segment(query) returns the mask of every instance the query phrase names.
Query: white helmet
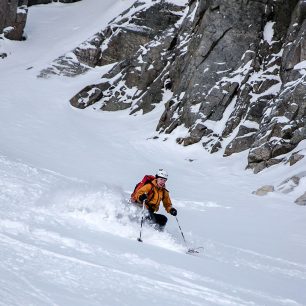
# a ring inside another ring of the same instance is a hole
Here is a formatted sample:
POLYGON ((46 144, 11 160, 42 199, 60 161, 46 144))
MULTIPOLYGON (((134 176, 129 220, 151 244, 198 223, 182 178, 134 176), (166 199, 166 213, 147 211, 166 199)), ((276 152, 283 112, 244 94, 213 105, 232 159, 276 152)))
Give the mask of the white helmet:
POLYGON ((165 170, 161 169, 160 168, 156 175, 156 178, 160 177, 161 178, 168 179, 168 174, 165 170))

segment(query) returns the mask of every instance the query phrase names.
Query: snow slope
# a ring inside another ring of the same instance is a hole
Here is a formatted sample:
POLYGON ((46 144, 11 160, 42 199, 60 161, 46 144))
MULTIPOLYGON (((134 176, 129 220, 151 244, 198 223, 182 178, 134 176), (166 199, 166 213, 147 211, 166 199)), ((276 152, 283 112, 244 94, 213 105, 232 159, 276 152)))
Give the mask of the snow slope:
POLYGON ((306 164, 303 160, 294 166, 272 167, 257 175, 245 170, 246 152, 223 159, 220 153, 209 155, 198 145, 184 148, 175 144, 176 135, 185 131, 180 129, 166 141, 152 139, 157 121, 163 109, 162 105, 144 116, 128 116, 127 112, 108 113, 74 109, 69 104, 69 98, 86 85, 99 79, 105 68, 94 69, 76 78, 55 77, 47 80, 36 77, 52 60, 67 52, 102 28, 113 18, 133 2, 128 0, 85 0, 69 5, 56 3, 30 7, 26 31, 28 40, 23 42, 2 41, 2 47, 10 55, 0 62, 0 88, 1 92, 0 117, 0 305, 134 305, 306 305, 305 281, 306 267, 305 208, 293 204, 294 200, 305 191, 306 182, 302 179, 299 187, 289 194, 274 192, 265 197, 252 196, 252 191, 265 184, 279 185, 283 180, 305 169, 306 164), (170 214, 166 232, 160 233, 146 225, 143 230, 143 244, 138 243, 140 211, 126 203, 129 193, 143 174, 153 173, 159 168, 165 168, 169 173, 168 188, 178 213, 178 218, 189 246, 204 246, 204 252, 196 256, 186 255, 184 242, 175 219, 170 214))

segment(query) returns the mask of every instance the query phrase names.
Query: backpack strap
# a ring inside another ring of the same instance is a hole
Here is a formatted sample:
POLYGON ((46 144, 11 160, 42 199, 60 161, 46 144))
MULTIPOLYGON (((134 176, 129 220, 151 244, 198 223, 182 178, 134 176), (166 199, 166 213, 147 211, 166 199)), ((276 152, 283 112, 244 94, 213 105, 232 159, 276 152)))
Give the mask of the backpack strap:
POLYGON ((148 196, 147 201, 148 202, 149 202, 153 199, 154 195, 154 184, 153 186, 152 182, 147 183, 151 185, 151 188, 147 195, 148 196), (151 197, 149 196, 152 195, 151 197))

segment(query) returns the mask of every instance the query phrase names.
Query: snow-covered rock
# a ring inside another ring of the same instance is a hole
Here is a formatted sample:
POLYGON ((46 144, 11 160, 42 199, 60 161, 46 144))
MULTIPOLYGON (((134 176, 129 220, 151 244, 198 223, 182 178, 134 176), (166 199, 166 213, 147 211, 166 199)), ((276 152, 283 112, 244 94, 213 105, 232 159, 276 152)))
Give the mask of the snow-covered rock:
POLYGON ((274 186, 270 185, 265 185, 259 188, 255 191, 252 193, 259 196, 263 196, 268 194, 269 193, 274 191, 274 186))
POLYGON ((20 40, 24 39, 24 28, 26 23, 27 15, 27 0, 17 1, 19 0, 14 0, 10 1, 0 1, 0 34, 3 33, 6 38, 13 40, 20 40))
POLYGON ((306 205, 306 191, 303 195, 296 199, 295 203, 299 205, 306 205))

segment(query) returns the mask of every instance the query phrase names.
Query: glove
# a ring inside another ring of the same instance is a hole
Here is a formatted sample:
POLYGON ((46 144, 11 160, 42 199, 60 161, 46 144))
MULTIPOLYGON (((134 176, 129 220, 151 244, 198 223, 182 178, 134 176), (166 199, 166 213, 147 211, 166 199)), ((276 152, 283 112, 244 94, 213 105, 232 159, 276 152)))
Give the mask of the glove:
POLYGON ((143 202, 144 201, 147 199, 147 195, 145 194, 143 194, 139 196, 139 201, 143 202))
POLYGON ((172 207, 169 212, 171 215, 176 216, 177 214, 177 210, 176 209, 172 207))

